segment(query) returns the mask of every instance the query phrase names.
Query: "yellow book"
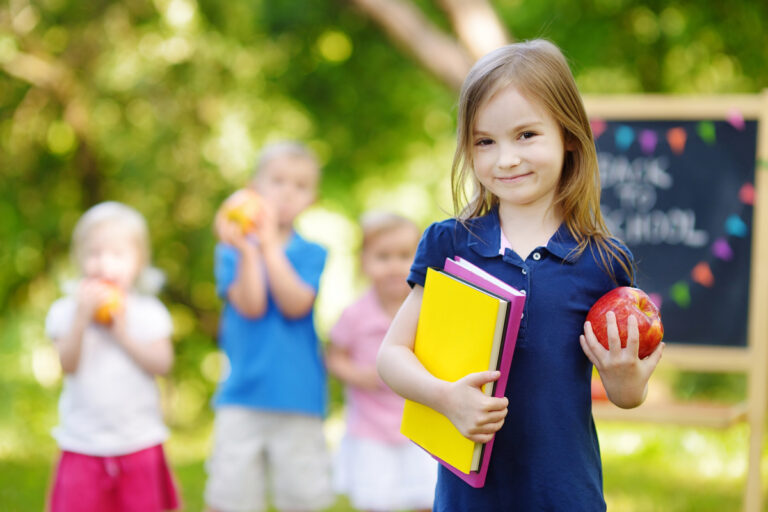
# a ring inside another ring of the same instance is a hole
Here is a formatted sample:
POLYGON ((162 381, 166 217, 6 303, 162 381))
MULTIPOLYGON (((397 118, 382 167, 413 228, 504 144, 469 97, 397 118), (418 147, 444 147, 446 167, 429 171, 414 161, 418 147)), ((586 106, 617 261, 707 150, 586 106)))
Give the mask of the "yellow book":
MULTIPOLYGON (((460 379, 470 373, 496 369, 502 342, 504 338, 509 302, 447 273, 428 268, 414 346, 414 353, 427 370, 435 377, 452 382, 460 379)), ((406 399, 401 425, 401 433, 430 453, 465 474, 478 470, 483 446, 464 437, 445 416, 430 408, 406 399)), ((492 385, 485 385, 484 391, 489 397, 492 393, 492 385)))

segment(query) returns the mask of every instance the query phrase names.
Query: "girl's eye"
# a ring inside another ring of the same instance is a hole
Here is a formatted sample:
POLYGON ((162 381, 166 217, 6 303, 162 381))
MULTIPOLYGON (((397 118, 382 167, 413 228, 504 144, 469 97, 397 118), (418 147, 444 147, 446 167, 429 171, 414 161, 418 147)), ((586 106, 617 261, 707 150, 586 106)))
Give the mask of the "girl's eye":
POLYGON ((483 138, 478 140, 475 143, 476 146, 485 146, 489 145, 493 143, 493 139, 483 138))
POLYGON ((521 133, 520 138, 523 139, 529 139, 535 136, 536 134, 535 132, 529 131, 525 131, 521 133))

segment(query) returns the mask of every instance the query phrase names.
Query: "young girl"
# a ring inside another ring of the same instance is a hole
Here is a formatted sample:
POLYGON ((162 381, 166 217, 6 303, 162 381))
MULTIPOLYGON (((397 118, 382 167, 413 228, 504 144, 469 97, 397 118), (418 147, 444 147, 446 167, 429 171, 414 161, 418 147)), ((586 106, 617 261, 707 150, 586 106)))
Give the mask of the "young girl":
POLYGON ((346 410, 347 430, 337 457, 333 481, 338 492, 347 494, 355 507, 362 510, 378 511, 414 509, 431 510, 437 473, 436 461, 398 432, 404 401, 381 382, 375 370, 376 355, 392 319, 408 293, 406 278, 419 238, 419 231, 414 223, 398 215, 381 212, 371 212, 362 218, 363 239, 361 259, 363 273, 370 281, 371 287, 357 302, 346 308, 330 334, 331 343, 328 348, 327 363, 329 371, 346 384, 346 410))
POLYGON ((496 437, 485 486, 476 490, 442 467, 439 471, 435 511, 540 510, 605 511, 599 445, 591 412, 590 379, 593 363, 598 369, 611 400, 620 407, 635 407, 644 400, 647 382, 660 358, 663 344, 648 358, 639 360, 637 324, 630 320, 628 346, 621 350, 614 315, 608 314, 610 351, 599 345, 585 319, 590 306, 603 294, 618 285, 630 285, 633 281, 631 253, 608 233, 600 212, 600 183, 595 148, 588 120, 569 67, 559 49, 548 41, 538 40, 498 48, 478 61, 470 71, 460 92, 457 145, 452 174, 456 218, 433 224, 422 236, 408 280, 413 288, 390 327, 378 357, 378 373, 398 394, 440 411, 469 439, 482 443, 496 437), (527 294, 505 398, 486 397, 479 388, 498 378, 500 373, 489 371, 471 374, 455 382, 440 381, 427 372, 412 352, 427 267, 442 267, 445 257, 463 257, 527 294), (475 186, 468 201, 465 193, 467 182, 475 186))
POLYGON ((53 432, 61 451, 49 505, 53 512, 77 511, 82 512, 122 511, 151 512, 178 508, 178 498, 161 445, 169 433, 162 420, 159 395, 154 376, 168 373, 173 363, 171 340, 172 323, 168 311, 157 298, 139 292, 140 287, 158 287, 157 271, 149 267, 149 238, 145 219, 135 210, 117 202, 104 202, 89 209, 77 223, 73 236, 73 256, 83 276, 74 294, 57 300, 50 309, 46 321, 46 331, 58 350, 62 367, 66 375, 59 403, 60 424, 53 432), (104 301, 112 301, 115 306, 99 323, 93 320, 104 301))

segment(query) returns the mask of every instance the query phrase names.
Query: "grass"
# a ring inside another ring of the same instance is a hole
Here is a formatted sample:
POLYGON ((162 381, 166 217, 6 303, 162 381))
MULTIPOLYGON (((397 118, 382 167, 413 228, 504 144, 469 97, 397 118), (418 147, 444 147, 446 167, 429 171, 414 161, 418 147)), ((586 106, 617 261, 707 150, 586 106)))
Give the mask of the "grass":
MULTIPOLYGON (((606 500, 610 512, 719 512, 740 510, 746 471, 748 436, 747 425, 738 425, 726 430, 652 425, 604 423, 598 424, 603 457, 606 500)), ((56 449, 52 442, 35 450, 35 455, 19 458, 0 458, 0 508, 5 512, 42 511, 56 449)), ((185 510, 197 512, 203 509, 202 495, 205 482, 204 460, 209 446, 210 425, 204 425, 196 431, 175 431, 167 446, 175 475, 180 485, 185 510)), ((339 498, 329 512, 354 512, 344 498, 339 498)), ((768 460, 768 452, 762 459, 768 460)))

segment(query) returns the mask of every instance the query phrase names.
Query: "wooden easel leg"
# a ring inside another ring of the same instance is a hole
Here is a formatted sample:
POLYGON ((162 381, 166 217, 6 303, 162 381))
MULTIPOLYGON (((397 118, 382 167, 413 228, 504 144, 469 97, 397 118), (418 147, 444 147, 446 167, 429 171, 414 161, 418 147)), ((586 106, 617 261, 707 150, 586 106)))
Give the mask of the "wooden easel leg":
POLYGON ((746 488, 744 498, 744 512, 762 512, 762 490, 761 469, 762 455, 764 443, 764 435, 766 404, 765 400, 766 396, 765 382, 753 382, 766 380, 754 374, 761 372, 753 372, 750 376, 750 399, 751 405, 748 412, 748 422, 750 431, 746 488))

